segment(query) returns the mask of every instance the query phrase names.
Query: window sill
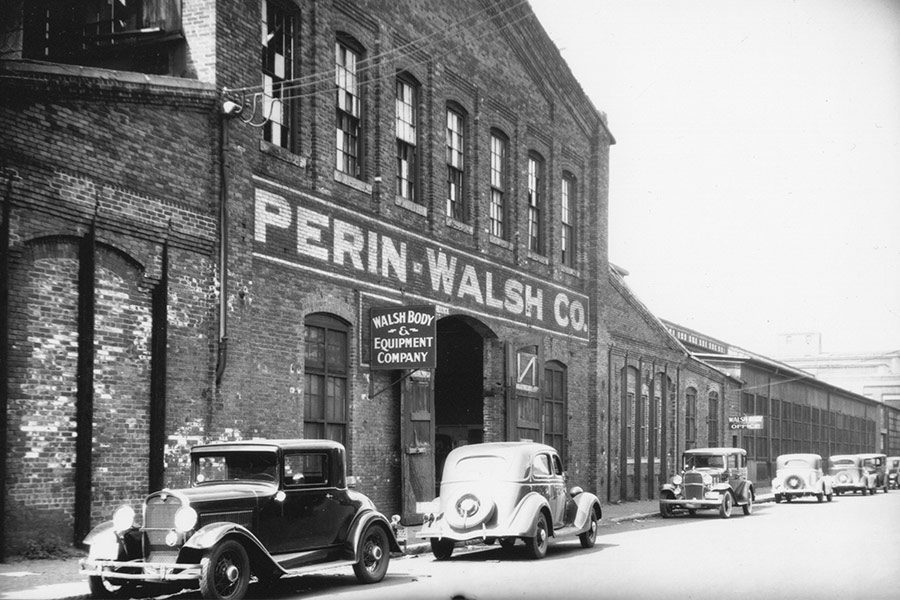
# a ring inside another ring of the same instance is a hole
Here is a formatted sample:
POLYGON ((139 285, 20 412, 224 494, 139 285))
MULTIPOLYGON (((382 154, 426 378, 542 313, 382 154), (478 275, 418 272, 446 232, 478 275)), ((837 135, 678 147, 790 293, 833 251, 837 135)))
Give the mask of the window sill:
POLYGON ((580 272, 576 269, 565 265, 559 265, 560 271, 566 274, 576 277, 580 276, 580 272))
POLYGON ((395 196, 395 204, 398 206, 416 213, 422 216, 427 216, 428 212, 427 208, 424 206, 413 202, 398 196, 395 196))
POLYGON ((527 255, 529 259, 540 263, 545 265, 549 265, 549 258, 535 253, 529 250, 527 255))
POLYGON ((286 149, 261 139, 259 145, 259 150, 263 153, 274 158, 301 168, 305 168, 307 163, 306 158, 296 154, 286 149))
POLYGON ((372 193, 372 185, 340 171, 336 170, 334 172, 334 180, 340 183, 364 193, 371 195, 372 193))
POLYGON ((470 235, 474 235, 474 228, 473 226, 457 220, 450 217, 446 217, 446 225, 452 229, 457 229, 455 230, 461 231, 470 235))
POLYGON ((490 235, 489 239, 490 243, 507 249, 512 251, 513 245, 511 242, 504 240, 493 235, 490 235))

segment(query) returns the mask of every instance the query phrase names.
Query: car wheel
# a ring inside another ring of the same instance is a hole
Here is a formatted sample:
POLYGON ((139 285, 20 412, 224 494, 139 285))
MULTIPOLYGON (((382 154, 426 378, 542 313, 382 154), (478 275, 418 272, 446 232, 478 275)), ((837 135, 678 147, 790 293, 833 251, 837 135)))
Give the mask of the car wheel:
POLYGON ((722 495, 719 508, 719 514, 721 518, 729 518, 731 515, 733 505, 733 501, 730 493, 725 491, 722 495))
POLYGON ((118 584, 105 577, 97 576, 89 576, 89 587, 92 598, 102 599, 123 598, 129 598, 137 588, 136 584, 132 582, 121 580, 123 582, 118 584))
POLYGON ((774 501, 776 504, 781 502, 782 500, 782 496, 779 494, 775 494, 774 497, 774 501))
POLYGON ((592 510, 591 513, 590 524, 588 530, 583 533, 579 534, 579 540, 583 548, 590 548, 595 545, 597 532, 597 522, 598 522, 596 513, 592 510))
POLYGON ((822 493, 817 493, 816 496, 817 502, 821 503, 824 499, 824 494, 822 493))
POLYGON ((208 555, 208 560, 201 566, 200 585, 201 594, 204 598, 218 600, 238 600, 244 597, 248 587, 250 575, 250 568, 249 559, 246 551, 240 543, 234 540, 225 540, 214 547, 208 555))
POLYGON ((539 513, 535 529, 535 535, 525 539, 527 551, 529 556, 534 559, 540 559, 546 556, 549 540, 549 530, 546 518, 543 513, 539 513))
POLYGON ((370 525, 365 531, 361 539, 360 553, 358 562, 353 565, 354 572, 358 580, 362 583, 367 584, 379 582, 383 579, 387 571, 390 558, 390 547, 387 534, 379 525, 370 525))
MULTIPOLYGON (((673 517, 674 511, 671 505, 660 503, 659 506, 659 511, 662 518, 666 519, 673 517)), ((674 494, 671 492, 663 492, 663 495, 661 496, 661 500, 670 500, 674 499, 674 494)))
POLYGON ((696 515, 696 509, 688 509, 688 513, 691 517, 692 516, 696 515))
POLYGON ((831 502, 833 498, 833 493, 829 493, 827 494, 826 495, 826 500, 829 502, 831 502))
POLYGON ((789 495, 785 495, 784 498, 787 503, 789 503, 792 501, 793 497, 794 496, 789 495))
POLYGON ((748 497, 747 503, 742 506, 743 514, 747 516, 751 515, 753 511, 753 493, 754 492, 750 491, 748 497))
POLYGON ((499 543, 500 547, 506 550, 513 548, 516 542, 516 538, 512 537, 504 537, 499 539, 499 543))
POLYGON ((453 552, 455 544, 453 540, 432 538, 430 543, 432 552, 436 560, 442 561, 450 558, 453 552))

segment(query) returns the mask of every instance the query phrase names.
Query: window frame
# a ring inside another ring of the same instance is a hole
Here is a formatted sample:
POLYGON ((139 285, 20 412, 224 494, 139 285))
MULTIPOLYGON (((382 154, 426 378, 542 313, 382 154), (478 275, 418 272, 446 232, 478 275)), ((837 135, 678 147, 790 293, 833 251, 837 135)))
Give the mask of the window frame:
POLYGON ((350 420, 349 416, 352 379, 350 353, 351 329, 348 323, 336 316, 326 313, 310 313, 304 320, 304 438, 321 439, 331 439, 347 446, 348 442, 350 420), (329 332, 343 336, 341 355, 343 362, 343 368, 329 369, 333 364, 328 360, 329 340, 329 332), (341 420, 329 419, 329 403, 334 397, 329 395, 329 387, 338 380, 342 381, 343 397, 341 401, 340 412, 343 417, 341 420), (322 384, 322 403, 321 418, 312 416, 310 387, 311 377, 318 377, 322 384), (324 330, 321 346, 323 357, 321 365, 310 361, 310 332, 314 328, 324 330), (329 437, 329 427, 340 428, 342 440, 329 437), (312 424, 321 429, 321 436, 311 436, 312 424))
POLYGON ((262 113, 266 119, 263 129, 263 140, 292 152, 296 152, 297 136, 296 125, 298 121, 295 111, 298 103, 290 97, 290 90, 285 98, 285 82, 295 79, 295 66, 297 43, 297 26, 299 22, 299 12, 279 0, 261 0, 261 43, 263 92, 262 113), (290 26, 285 28, 280 37, 283 46, 281 55, 271 49, 271 45, 266 43, 268 39, 280 39, 269 27, 269 12, 281 13, 284 23, 290 26), (279 58, 282 73, 278 74, 279 58), (280 113, 280 118, 275 118, 276 113, 280 113))
POLYGON ((696 421, 697 413, 697 389, 692 386, 685 389, 685 449, 695 448, 697 441, 697 425, 696 421))
POLYGON ((528 250, 534 254, 545 255, 546 235, 544 225, 546 194, 546 163, 542 156, 536 152, 532 151, 528 153, 527 164, 527 228, 528 250))
POLYGON ((446 216, 460 222, 469 223, 467 196, 465 192, 466 178, 466 130, 467 120, 465 111, 455 105, 449 104, 445 108, 445 159, 447 170, 445 205, 446 216), (455 116, 459 131, 451 128, 451 115, 455 116))
POLYGON ((562 175, 560 191, 560 264, 570 268, 575 268, 577 264, 576 257, 577 248, 576 219, 577 180, 571 172, 565 170, 562 175))
POLYGON ((335 123, 336 130, 335 149, 335 170, 351 177, 363 179, 363 145, 364 133, 363 129, 364 113, 363 82, 359 72, 359 63, 364 60, 364 52, 362 46, 352 38, 339 32, 335 39, 335 88, 336 92, 335 107, 336 112, 335 123), (350 56, 354 58, 352 68, 348 67, 347 61, 350 56))
POLYGON ((708 394, 707 435, 707 447, 718 447, 719 431, 719 421, 718 417, 719 407, 719 395, 717 390, 710 390, 708 394))
POLYGON ((508 164, 509 158, 509 138, 500 129, 491 129, 490 134, 490 146, 489 153, 490 161, 489 216, 490 233, 493 237, 503 240, 508 240, 510 235, 509 218, 508 184, 509 172, 508 164))
POLYGON ((395 182, 395 195, 405 201, 421 204, 418 151, 419 143, 419 102, 421 85, 408 73, 400 73, 395 80, 395 182))

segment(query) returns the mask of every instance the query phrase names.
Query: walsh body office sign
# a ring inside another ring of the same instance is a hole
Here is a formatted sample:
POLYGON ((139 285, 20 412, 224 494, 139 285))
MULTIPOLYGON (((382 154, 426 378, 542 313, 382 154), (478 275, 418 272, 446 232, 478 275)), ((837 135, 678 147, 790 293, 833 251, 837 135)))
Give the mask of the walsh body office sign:
POLYGON ((436 365, 436 330, 435 307, 431 306, 376 307, 370 308, 371 349, 370 369, 433 369, 436 365))
POLYGON ((364 286, 383 294, 398 294, 401 288, 405 297, 467 308, 477 313, 587 340, 589 320, 589 298, 573 289, 517 269, 498 264, 489 257, 443 245, 426 235, 385 223, 346 206, 255 177, 256 182, 279 190, 279 194, 257 186, 255 192, 254 229, 254 257, 298 269, 354 286, 364 286))

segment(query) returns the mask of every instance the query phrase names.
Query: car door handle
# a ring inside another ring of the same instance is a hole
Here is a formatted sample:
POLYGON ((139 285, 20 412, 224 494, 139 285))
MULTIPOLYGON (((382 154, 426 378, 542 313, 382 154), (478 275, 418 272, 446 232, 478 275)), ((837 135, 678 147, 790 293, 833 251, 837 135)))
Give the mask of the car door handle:
POLYGON ((329 499, 332 499, 333 497, 334 496, 330 493, 326 493, 325 497, 329 499))

